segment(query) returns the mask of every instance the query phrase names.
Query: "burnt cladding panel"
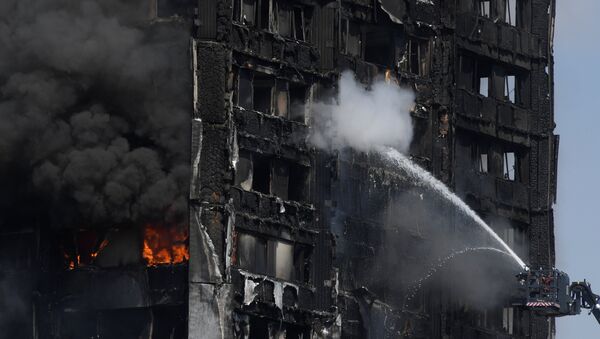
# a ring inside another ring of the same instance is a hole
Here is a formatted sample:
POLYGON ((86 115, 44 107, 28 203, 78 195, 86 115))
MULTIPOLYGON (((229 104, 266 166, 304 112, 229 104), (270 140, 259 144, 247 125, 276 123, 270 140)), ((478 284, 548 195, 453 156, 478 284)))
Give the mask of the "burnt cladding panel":
POLYGON ((332 273, 332 239, 329 227, 330 223, 331 185, 331 158, 328 154, 319 152, 315 156, 314 179, 315 185, 312 185, 313 189, 313 203, 317 206, 317 210, 319 214, 319 232, 315 246, 312 267, 312 282, 317 286, 316 293, 316 302, 315 306, 320 309, 325 310, 331 306, 331 287, 325 286, 323 282, 330 280, 332 273))
POLYGON ((217 5, 216 0, 198 0, 198 18, 199 22, 198 33, 198 38, 203 39, 216 39, 217 13, 217 5))
POLYGON ((335 42, 336 40, 335 35, 336 19, 337 21, 336 9, 330 4, 323 7, 316 7, 314 13, 313 24, 317 26, 312 29, 312 41, 314 41, 320 53, 320 69, 327 70, 334 68, 335 60, 335 42))

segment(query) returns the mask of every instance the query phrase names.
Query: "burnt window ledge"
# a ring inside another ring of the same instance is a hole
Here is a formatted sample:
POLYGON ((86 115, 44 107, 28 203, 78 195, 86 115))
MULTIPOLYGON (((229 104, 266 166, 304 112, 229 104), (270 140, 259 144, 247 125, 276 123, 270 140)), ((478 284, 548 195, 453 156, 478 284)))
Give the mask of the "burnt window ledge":
POLYGON ((270 119, 277 120, 281 121, 286 124, 293 124, 303 126, 308 126, 308 124, 295 120, 291 120, 291 119, 271 114, 264 113, 264 112, 253 109, 249 109, 242 107, 238 105, 233 105, 232 107, 234 111, 244 112, 251 112, 257 114, 263 118, 266 119, 270 119))
POLYGON ((271 194, 267 194, 259 191, 251 190, 246 190, 241 187, 237 186, 232 186, 231 188, 238 191, 256 195, 261 199, 268 200, 273 200, 280 204, 281 206, 281 214, 283 214, 291 209, 301 209, 305 211, 315 211, 315 206, 311 203, 302 201, 290 200, 285 200, 280 198, 275 195, 271 194))
POLYGON ((251 31, 260 33, 262 35, 274 40, 283 40, 287 42, 297 43, 297 44, 306 46, 307 47, 314 47, 314 44, 309 41, 305 40, 300 40, 285 36, 282 35, 276 32, 273 32, 267 29, 261 28, 245 25, 241 22, 237 21, 232 21, 232 25, 249 32, 251 31))

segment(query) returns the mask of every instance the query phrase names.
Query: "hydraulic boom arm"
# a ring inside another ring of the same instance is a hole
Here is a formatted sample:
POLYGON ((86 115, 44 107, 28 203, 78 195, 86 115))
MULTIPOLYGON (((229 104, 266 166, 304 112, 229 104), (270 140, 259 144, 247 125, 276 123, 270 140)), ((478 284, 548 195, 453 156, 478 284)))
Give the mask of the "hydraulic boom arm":
POLYGON ((590 284, 585 281, 583 282, 576 282, 572 283, 570 287, 571 295, 577 306, 582 308, 591 309, 590 314, 591 312, 600 324, 600 304, 599 306, 600 297, 592 292, 590 284))

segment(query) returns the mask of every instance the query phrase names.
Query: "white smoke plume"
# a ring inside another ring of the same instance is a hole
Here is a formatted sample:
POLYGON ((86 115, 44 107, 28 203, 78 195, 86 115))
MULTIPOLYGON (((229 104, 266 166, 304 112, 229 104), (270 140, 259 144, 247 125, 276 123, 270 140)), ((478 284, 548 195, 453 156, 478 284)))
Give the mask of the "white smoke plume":
POLYGON ((353 72, 347 71, 341 74, 338 84, 338 99, 327 103, 321 102, 316 104, 311 142, 317 147, 325 149, 341 149, 347 147, 360 151, 371 151, 383 146, 391 146, 404 153, 408 150, 413 134, 410 112, 414 105, 415 96, 412 91, 402 88, 393 82, 388 83, 383 79, 378 80, 369 88, 356 81, 353 72))

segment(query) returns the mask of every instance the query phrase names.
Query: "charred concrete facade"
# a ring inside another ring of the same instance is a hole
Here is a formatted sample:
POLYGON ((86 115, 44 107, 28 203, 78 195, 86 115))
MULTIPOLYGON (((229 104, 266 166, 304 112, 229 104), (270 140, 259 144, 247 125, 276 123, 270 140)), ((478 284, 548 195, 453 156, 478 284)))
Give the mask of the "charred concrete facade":
POLYGON ((414 293, 406 288, 416 264, 429 265, 424 259, 436 247, 431 235, 442 230, 458 233, 465 227, 463 217, 446 208, 442 199, 414 185, 406 174, 375 154, 317 149, 307 141, 315 119, 315 103, 335 97, 337 80, 343 70, 351 70, 366 87, 380 77, 414 91, 417 99, 412 115, 415 136, 408 152, 412 160, 441 180, 471 206, 532 266, 552 267, 554 263, 553 210, 556 188, 558 137, 553 134, 553 55, 554 0, 337 0, 226 0, 149 1, 152 25, 176 25, 190 40, 172 47, 189 56, 191 84, 180 91, 189 93, 191 137, 189 201, 189 233, 172 236, 171 243, 189 243, 189 256, 148 266, 145 244, 148 229, 122 225, 111 226, 101 231, 84 229, 45 232, 39 225, 1 233, 1 258, 11 258, 16 249, 24 249, 19 261, 2 262, 2 273, 10 279, 12 288, 32 305, 23 308, 27 318, 13 337, 58 338, 290 338, 549 338, 554 332, 552 321, 512 307, 509 302, 484 309, 473 307, 449 286, 426 285, 414 293), (431 210, 444 211, 431 218, 431 210))
MULTIPOLYGON (((407 186, 406 179, 375 156, 349 151, 329 153, 313 148, 306 141, 313 120, 312 104, 335 93, 335 82, 341 71, 351 69, 365 86, 384 74, 418 94, 413 115, 415 135, 410 151, 412 159, 447 184, 484 217, 533 266, 553 266, 554 258, 552 204, 555 198, 558 139, 553 133, 552 39, 554 20, 553 0, 362 1, 206 0, 199 2, 197 35, 193 52, 195 99, 191 209, 191 249, 189 309, 189 337, 266 338, 369 338, 400 337, 429 338, 545 338, 552 335, 554 325, 546 319, 507 306, 481 311, 470 311, 448 291, 424 290, 409 306, 403 305, 405 292, 383 277, 393 270, 402 276, 403 262, 420 259, 411 244, 428 242, 426 234, 405 232, 390 236, 381 217, 381 207, 407 186), (387 249, 401 246, 406 254, 395 262, 382 259, 387 249)), ((444 221, 430 220, 426 229, 459 227, 454 217, 444 221)), ((415 210, 406 210, 405 224, 413 222, 415 210)))

